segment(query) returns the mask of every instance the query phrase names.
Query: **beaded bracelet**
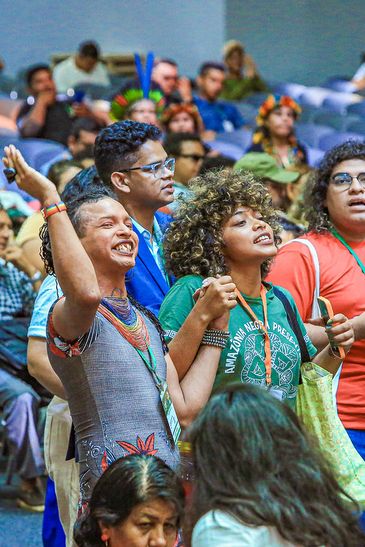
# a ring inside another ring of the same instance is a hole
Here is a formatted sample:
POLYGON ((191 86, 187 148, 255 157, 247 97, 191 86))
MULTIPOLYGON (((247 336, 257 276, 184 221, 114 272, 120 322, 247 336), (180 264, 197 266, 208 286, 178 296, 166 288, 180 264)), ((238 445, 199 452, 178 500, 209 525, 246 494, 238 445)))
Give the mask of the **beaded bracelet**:
POLYGON ((58 204, 53 204, 47 207, 45 207, 41 210, 44 220, 56 213, 62 212, 67 210, 65 203, 61 201, 62 202, 56 203, 58 204))
POLYGON ((224 349, 228 340, 230 336, 230 332, 214 329, 210 329, 205 331, 200 345, 208 345, 218 347, 224 349))

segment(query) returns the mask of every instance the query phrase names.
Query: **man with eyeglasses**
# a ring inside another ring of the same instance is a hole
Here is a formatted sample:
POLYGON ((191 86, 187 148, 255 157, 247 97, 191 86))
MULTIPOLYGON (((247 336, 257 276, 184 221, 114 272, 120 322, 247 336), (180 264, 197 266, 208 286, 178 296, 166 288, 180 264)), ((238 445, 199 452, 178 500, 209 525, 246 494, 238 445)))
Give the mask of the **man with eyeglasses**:
POLYGON ((190 192, 188 188, 190 180, 198 175, 202 166, 206 153, 205 147, 201 139, 198 135, 189 133, 171 133, 165 138, 164 147, 168 155, 175 158, 174 202, 168 206, 167 210, 172 213, 177 210, 178 204, 177 196, 185 197, 189 196, 190 192))
POLYGON ((170 286, 170 281, 165 268, 162 247, 162 235, 170 219, 164 213, 157 213, 158 209, 172 203, 174 197, 173 178, 175 163, 174 159, 168 157, 160 142, 161 132, 156 126, 127 120, 114 123, 101 131, 96 139, 94 151, 96 168, 103 182, 114 190, 118 199, 132 217, 133 225, 139 239, 139 249, 135 267, 127 283, 127 288, 137 300, 157 314, 161 303, 170 286))

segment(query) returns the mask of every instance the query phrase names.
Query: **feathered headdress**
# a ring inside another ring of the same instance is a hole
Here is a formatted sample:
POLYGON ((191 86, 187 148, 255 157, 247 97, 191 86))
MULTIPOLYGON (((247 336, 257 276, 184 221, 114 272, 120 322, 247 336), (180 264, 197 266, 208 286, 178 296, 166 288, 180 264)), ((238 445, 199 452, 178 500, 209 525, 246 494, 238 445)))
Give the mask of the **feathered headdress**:
POLYGON ((113 98, 111 105, 111 115, 114 120, 120 120, 124 119, 127 113, 130 112, 135 103, 143 99, 147 99, 153 101, 156 106, 156 111, 158 116, 161 114, 164 108, 165 104, 164 96, 160 89, 151 89, 151 80, 154 60, 154 56, 152 52, 148 52, 146 60, 146 65, 145 72, 143 69, 141 59, 139 54, 135 53, 135 61, 138 77, 138 84, 133 83, 128 85, 118 94, 113 98))

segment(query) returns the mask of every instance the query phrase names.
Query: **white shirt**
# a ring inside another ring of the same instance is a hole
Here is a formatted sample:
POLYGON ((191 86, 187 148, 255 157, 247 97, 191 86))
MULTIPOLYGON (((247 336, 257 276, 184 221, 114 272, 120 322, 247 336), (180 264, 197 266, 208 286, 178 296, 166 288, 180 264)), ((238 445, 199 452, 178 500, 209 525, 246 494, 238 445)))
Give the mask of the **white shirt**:
POLYGON ((107 70, 104 64, 99 61, 91 72, 86 72, 78 68, 75 62, 75 57, 72 56, 56 65, 53 72, 53 76, 56 86, 58 92, 65 93, 69 88, 73 88, 80 84, 94 84, 104 86, 109 86, 110 82, 107 70))
POLYGON ((200 518, 194 528, 192 538, 192 547, 297 547, 293 544, 288 542, 282 538, 274 528, 262 526, 258 527, 250 527, 243 524, 229 514, 219 510, 210 511, 200 518))

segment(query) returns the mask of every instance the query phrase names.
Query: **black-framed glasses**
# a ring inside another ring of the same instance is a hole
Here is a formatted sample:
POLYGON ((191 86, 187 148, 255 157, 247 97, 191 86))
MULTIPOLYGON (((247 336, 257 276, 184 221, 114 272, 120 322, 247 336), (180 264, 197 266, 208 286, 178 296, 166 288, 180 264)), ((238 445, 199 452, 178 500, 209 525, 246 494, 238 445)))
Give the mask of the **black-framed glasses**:
POLYGON ((337 173, 331 177, 331 181, 336 187, 345 189, 349 189, 352 184, 354 179, 356 179, 363 188, 365 189, 365 173, 360 173, 356 176, 351 176, 349 173, 345 172, 343 173, 337 173))
POLYGON ((175 170, 175 158, 167 158, 166 160, 153 163, 146 165, 122 170, 122 172, 128 172, 136 170, 140 170, 143 172, 151 174, 156 178, 158 178, 161 176, 164 169, 169 171, 173 174, 175 170))
POLYGON ((191 159, 196 162, 201 161, 202 161, 205 159, 205 155, 191 154, 179 154, 178 157, 187 158, 191 159))

